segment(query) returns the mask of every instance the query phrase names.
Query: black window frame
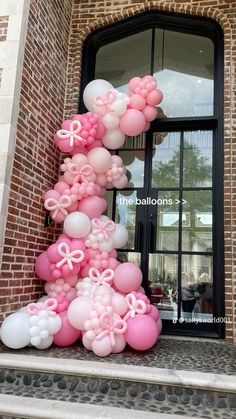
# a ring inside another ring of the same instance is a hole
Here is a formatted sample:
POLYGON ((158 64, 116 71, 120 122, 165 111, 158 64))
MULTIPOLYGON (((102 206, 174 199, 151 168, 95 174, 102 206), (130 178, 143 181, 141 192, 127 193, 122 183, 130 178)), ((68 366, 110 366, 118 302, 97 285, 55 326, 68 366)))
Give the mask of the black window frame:
MULTIPOLYGON (((212 174, 213 190, 213 255, 213 271, 215 275, 213 283, 213 290, 215 297, 215 310, 218 317, 225 317, 224 278, 224 227, 223 222, 224 216, 223 193, 223 178, 224 168, 223 164, 224 148, 224 125, 223 120, 224 98, 224 38, 222 29, 218 23, 211 18, 178 13, 164 12, 156 10, 151 10, 100 28, 91 33, 86 39, 83 46, 80 91, 78 103, 78 111, 81 113, 86 112, 82 97, 84 89, 89 82, 94 79, 96 59, 97 51, 104 45, 143 31, 152 28, 164 29, 194 35, 206 37, 212 40, 214 47, 214 110, 211 116, 169 118, 156 120, 151 123, 151 130, 158 132, 170 131, 212 130, 214 143, 213 152, 213 170, 212 174)), ((215 337, 221 338, 225 338, 225 322, 216 324, 215 337)), ((152 46, 151 56, 154 57, 154 40, 152 46)), ((153 67, 153 59, 151 59, 151 66, 150 70, 152 73, 153 67)))

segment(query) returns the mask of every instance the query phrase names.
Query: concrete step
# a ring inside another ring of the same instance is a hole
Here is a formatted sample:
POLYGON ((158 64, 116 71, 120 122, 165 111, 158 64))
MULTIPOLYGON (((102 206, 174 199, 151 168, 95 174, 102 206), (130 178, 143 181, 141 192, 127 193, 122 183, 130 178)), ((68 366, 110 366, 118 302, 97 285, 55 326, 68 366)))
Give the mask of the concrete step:
POLYGON ((62 417, 64 410, 70 413, 70 418, 108 417, 115 418, 121 417, 138 418, 144 415, 148 418, 182 418, 186 417, 197 418, 231 419, 236 418, 236 376, 232 375, 209 373, 177 369, 162 368, 139 365, 130 365, 102 360, 97 361, 55 358, 24 354, 15 354, 13 350, 1 354, 0 361, 0 390, 1 394, 0 403, 0 411, 3 416, 46 418, 44 410, 40 414, 40 405, 44 409, 55 409, 55 415, 50 414, 50 418, 62 417), (35 411, 30 412, 30 406, 35 406, 35 411), (23 407, 17 410, 18 403, 23 407), (23 396, 25 403, 21 402, 23 396), (6 401, 6 397, 11 398, 6 401), (14 416, 17 412, 18 416, 14 416))

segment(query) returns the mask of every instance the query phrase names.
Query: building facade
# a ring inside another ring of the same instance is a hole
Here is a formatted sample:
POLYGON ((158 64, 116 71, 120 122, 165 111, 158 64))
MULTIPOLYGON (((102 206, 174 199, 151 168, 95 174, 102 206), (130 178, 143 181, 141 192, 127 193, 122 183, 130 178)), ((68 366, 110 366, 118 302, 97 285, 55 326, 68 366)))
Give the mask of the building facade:
POLYGON ((46 1, 33 0, 20 2, 21 10, 10 10, 0 0, 0 43, 5 61, 0 62, 2 80, 0 94, 2 110, 9 101, 9 110, 4 112, 5 119, 0 120, 1 144, 1 160, 3 167, 1 182, 2 206, 2 261, 0 305, 4 316, 42 295, 43 284, 36 278, 34 271, 35 258, 55 239, 59 230, 52 225, 45 227, 45 212, 43 208, 42 194, 54 184, 58 175, 61 158, 51 139, 63 119, 77 113, 83 111, 81 94, 86 83, 95 78, 105 78, 122 90, 133 75, 155 74, 166 99, 160 110, 160 120, 154 122, 145 137, 128 139, 120 153, 124 160, 130 175, 128 188, 118 194, 115 190, 108 195, 110 215, 127 225, 131 238, 127 247, 120 256, 125 260, 134 260, 141 264, 146 282, 146 287, 165 318, 166 332, 226 338, 230 342, 236 342, 236 248, 235 225, 236 220, 235 111, 234 95, 236 26, 235 22, 236 2, 224 0, 180 1, 82 1, 58 0, 46 1), (195 325, 189 321, 190 308, 183 310, 194 299, 205 304, 198 311, 204 320, 195 325), (4 74, 18 74, 11 92, 4 91, 4 74), (162 205, 135 205, 123 200, 161 199, 162 205), (21 24, 15 37, 9 32, 12 15, 21 24), (185 313, 182 324, 170 322, 169 313, 182 315, 181 310, 185 313), (6 62, 9 48, 16 48, 16 62, 6 62), (168 199, 188 202, 169 206, 168 199), (186 296, 186 287, 192 285, 193 296, 186 296), (213 317, 228 319, 225 323, 218 320, 212 323, 213 317))

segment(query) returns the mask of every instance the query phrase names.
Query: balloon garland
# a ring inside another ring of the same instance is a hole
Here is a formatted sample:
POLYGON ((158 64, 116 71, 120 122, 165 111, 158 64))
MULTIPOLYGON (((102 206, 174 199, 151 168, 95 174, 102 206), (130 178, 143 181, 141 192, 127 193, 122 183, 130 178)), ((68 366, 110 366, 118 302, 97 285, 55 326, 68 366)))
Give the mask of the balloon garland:
POLYGON ((128 84, 129 94, 121 93, 105 80, 94 80, 87 85, 84 91, 83 99, 88 112, 81 115, 75 115, 69 120, 64 121, 54 137, 55 143, 62 152, 70 153, 61 166, 61 175, 57 184, 44 194, 44 205, 55 222, 63 223, 64 233, 59 236, 58 240, 37 258, 35 268, 38 277, 45 281, 45 291, 47 295, 35 303, 31 303, 5 319, 1 327, 1 340, 7 346, 14 349, 22 348, 30 344, 39 349, 46 349, 53 343, 59 346, 71 345, 81 337, 84 347, 101 357, 122 351, 127 344, 137 350, 147 350, 153 346, 161 332, 162 324, 157 308, 151 304, 142 287, 142 274, 140 268, 131 262, 119 263, 116 250, 127 244, 128 233, 124 225, 114 222, 103 214, 108 206, 104 198, 105 190, 113 187, 121 189, 127 185, 126 169, 121 158, 110 153, 105 147, 111 150, 119 149, 124 143, 126 135, 135 136, 149 129, 150 122, 158 116, 156 106, 161 102, 163 97, 153 76, 148 75, 144 77, 133 77, 128 84))

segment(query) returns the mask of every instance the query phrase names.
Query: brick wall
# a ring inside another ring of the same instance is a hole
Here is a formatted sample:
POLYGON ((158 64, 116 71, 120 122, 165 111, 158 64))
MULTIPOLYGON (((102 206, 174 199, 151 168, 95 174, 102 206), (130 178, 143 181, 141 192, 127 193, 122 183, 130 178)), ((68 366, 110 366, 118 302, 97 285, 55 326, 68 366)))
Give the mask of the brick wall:
POLYGON ((9 16, 0 16, 0 42, 5 41, 7 36, 7 32, 9 16))
POLYGON ((210 17, 216 20, 223 28, 225 40, 225 108, 224 112, 225 128, 224 146, 225 152, 225 164, 224 181, 225 189, 224 206, 225 216, 224 220, 225 232, 225 295, 226 315, 232 321, 226 325, 226 336, 229 341, 236 341, 236 233, 235 229, 236 221, 236 148, 235 134, 236 128, 235 120, 236 116, 233 92, 236 56, 236 23, 235 19, 236 1, 230 0, 195 0, 187 1, 183 0, 167 1, 109 0, 75 0, 72 17, 70 41, 67 92, 65 107, 65 111, 68 116, 76 111, 80 80, 81 53, 84 40, 93 30, 147 10, 151 8, 162 10, 210 17))
POLYGON ((45 212, 43 208, 42 194, 57 181, 57 175, 59 168, 60 154, 54 146, 52 140, 52 135, 58 128, 63 118, 69 32, 72 2, 71 0, 52 0, 48 2, 40 0, 31 0, 29 13, 27 33, 24 56, 22 83, 21 87, 19 115, 17 124, 15 152, 11 182, 8 212, 3 252, 0 285, 0 302, 2 316, 39 297, 42 292, 42 285, 39 280, 35 278, 34 265, 36 256, 47 248, 54 239, 54 227, 44 229, 44 220, 45 212))

